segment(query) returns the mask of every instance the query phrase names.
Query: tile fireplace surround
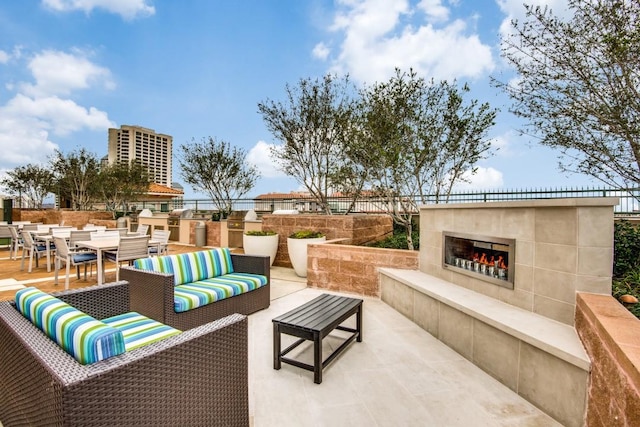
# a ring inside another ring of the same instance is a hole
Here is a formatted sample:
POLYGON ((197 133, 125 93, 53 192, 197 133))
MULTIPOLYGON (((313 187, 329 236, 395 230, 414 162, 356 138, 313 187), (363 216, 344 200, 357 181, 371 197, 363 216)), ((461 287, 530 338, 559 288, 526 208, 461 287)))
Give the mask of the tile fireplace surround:
POLYGON ((419 260, 421 271, 452 283, 561 322, 573 325, 576 301, 576 292, 610 294, 613 259, 613 206, 618 203, 618 198, 573 198, 561 199, 482 203, 447 204, 423 206, 420 211, 421 246, 419 260), (513 291, 442 267, 442 236, 444 231, 502 237, 516 240, 515 268, 516 273, 513 291))

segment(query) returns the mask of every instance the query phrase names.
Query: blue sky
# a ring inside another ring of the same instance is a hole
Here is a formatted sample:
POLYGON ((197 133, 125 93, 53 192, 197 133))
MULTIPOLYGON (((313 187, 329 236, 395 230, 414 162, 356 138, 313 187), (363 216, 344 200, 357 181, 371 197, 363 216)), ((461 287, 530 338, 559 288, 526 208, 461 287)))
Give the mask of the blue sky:
MULTIPOLYGON (((592 185, 597 184, 585 176, 561 174, 557 168, 557 153, 519 136, 517 120, 509 113, 509 99, 488 83, 490 75, 506 80, 513 77, 499 55, 500 32, 507 31, 509 19, 523 17, 522 0, 172 0, 22 0, 0 2, 0 173, 28 163, 45 163, 56 148, 66 153, 83 146, 101 158, 107 151, 107 129, 125 124, 145 126, 174 137, 174 164, 179 145, 210 136, 246 149, 249 161, 257 165, 263 175, 249 196, 270 192, 287 192, 300 189, 300 185, 276 170, 269 157, 269 147, 278 143, 267 130, 257 110, 258 101, 284 99, 286 83, 294 85, 302 78, 317 78, 329 73, 348 74, 360 85, 388 79, 396 66, 407 71, 411 66, 427 79, 456 79, 471 86, 470 96, 501 110, 495 127, 490 132, 496 155, 479 163, 479 172, 466 187, 481 189, 510 189, 592 185)), ((563 0, 529 0, 561 11, 563 0)), ((205 197, 186 186, 185 197, 205 197)), ((182 182, 179 169, 173 166, 173 181, 182 182)))

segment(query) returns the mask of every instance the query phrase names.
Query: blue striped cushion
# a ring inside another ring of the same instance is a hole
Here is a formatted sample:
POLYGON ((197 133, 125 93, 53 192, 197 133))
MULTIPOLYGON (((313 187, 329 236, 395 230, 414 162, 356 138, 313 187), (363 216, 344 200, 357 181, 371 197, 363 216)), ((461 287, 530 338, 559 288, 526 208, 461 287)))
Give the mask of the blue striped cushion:
POLYGON ((118 315, 102 320, 102 322, 113 327, 122 332, 124 339, 126 351, 130 351, 137 348, 156 342, 177 334, 181 333, 181 331, 152 319, 150 319, 136 312, 131 312, 118 315))
POLYGON ((138 259, 134 261, 134 267, 138 269, 164 273, 173 274, 175 278, 175 285, 180 285, 226 274, 233 273, 233 267, 229 248, 215 248, 210 250, 188 253, 138 259))
POLYGON ((121 332, 101 322, 60 300, 33 287, 29 287, 16 292, 15 302, 19 311, 50 338, 82 364, 90 364, 125 352, 125 345, 124 338, 121 332))
POLYGON ((177 312, 183 312, 221 300, 254 290, 264 286, 267 282, 266 276, 246 273, 232 273, 221 276, 176 286, 174 290, 174 310, 177 312))

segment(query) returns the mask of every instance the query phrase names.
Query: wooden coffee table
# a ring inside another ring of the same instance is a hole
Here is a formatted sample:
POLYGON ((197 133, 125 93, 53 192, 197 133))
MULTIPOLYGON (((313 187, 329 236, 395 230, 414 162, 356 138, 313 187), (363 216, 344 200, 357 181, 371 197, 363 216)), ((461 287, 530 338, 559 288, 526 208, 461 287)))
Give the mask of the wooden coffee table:
POLYGON ((362 299, 358 299, 327 294, 322 294, 316 298, 284 314, 273 319, 273 347, 274 369, 279 370, 282 362, 314 372, 314 382, 318 384, 322 383, 322 370, 355 340, 362 342, 362 299), (353 333, 345 341, 324 360, 322 358, 322 339, 335 329, 353 333), (306 340, 314 342, 314 366, 284 356, 306 340), (285 349, 281 350, 281 333, 301 338, 285 349), (341 326, 342 322, 356 314, 356 329, 341 326))

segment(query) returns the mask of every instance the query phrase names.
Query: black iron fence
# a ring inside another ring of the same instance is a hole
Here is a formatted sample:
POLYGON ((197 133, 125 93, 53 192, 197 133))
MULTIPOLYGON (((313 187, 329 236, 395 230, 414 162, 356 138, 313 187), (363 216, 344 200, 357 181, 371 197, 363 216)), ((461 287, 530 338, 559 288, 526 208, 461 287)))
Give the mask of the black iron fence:
MULTIPOLYGON (((461 191, 453 193, 446 197, 431 195, 426 196, 425 203, 417 196, 403 196, 404 199, 413 198, 416 206, 424 204, 445 203, 468 203, 544 199, 591 197, 615 197, 619 199, 619 203, 614 208, 615 213, 619 215, 640 215, 640 188, 615 189, 609 188, 552 188, 546 189, 496 190, 461 191)), ((232 211, 247 211, 252 209, 258 213, 271 213, 275 211, 297 211, 306 213, 321 212, 319 205, 314 199, 297 196, 270 198, 262 196, 252 199, 236 199, 232 201, 232 211)), ((141 208, 147 208, 157 211, 184 208, 192 209, 196 217, 207 217, 219 210, 210 200, 198 199, 183 199, 166 203, 161 207, 151 203, 142 203, 141 208)), ((387 212, 390 201, 374 197, 362 197, 355 202, 352 212, 373 213, 387 212)), ((328 200, 333 213, 345 213, 353 201, 349 198, 333 197, 328 200)))

